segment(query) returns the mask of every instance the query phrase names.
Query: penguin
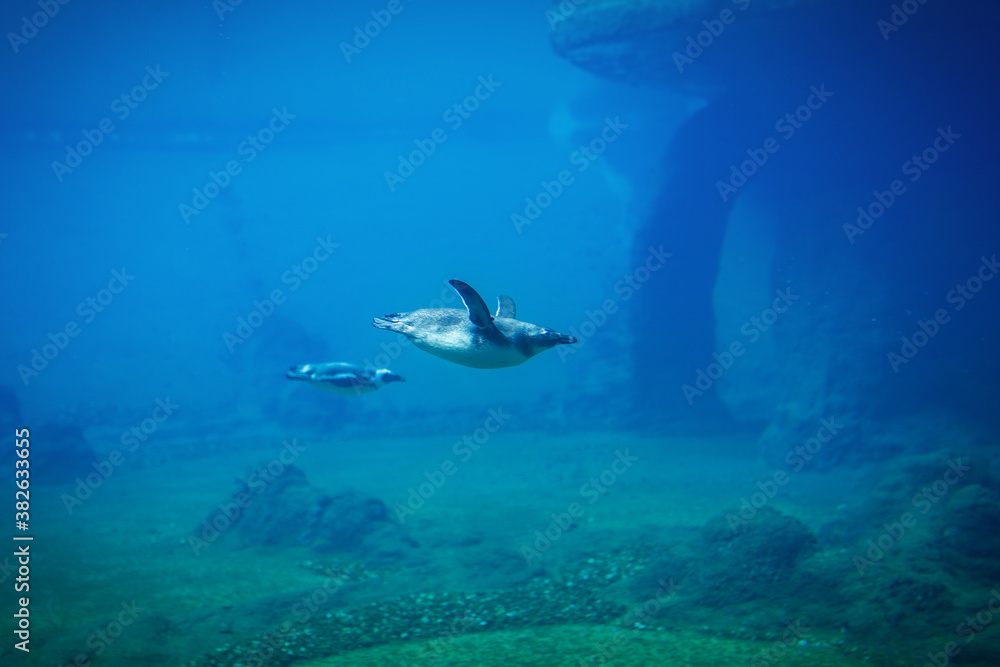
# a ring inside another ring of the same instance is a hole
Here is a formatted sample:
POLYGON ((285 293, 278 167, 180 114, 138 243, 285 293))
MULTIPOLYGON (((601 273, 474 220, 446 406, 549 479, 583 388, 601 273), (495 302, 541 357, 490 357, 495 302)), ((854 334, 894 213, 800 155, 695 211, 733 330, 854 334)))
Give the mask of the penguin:
POLYGON ((286 374, 287 379, 303 381, 319 389, 344 395, 357 395, 373 392, 386 384, 394 382, 406 382, 403 377, 387 369, 366 369, 352 364, 339 362, 305 364, 291 367, 286 374))
POLYGON ((402 333, 419 348, 448 361, 473 368, 494 369, 519 365, 538 354, 559 345, 578 343, 574 336, 561 334, 551 329, 517 320, 514 300, 507 296, 499 296, 496 314, 492 314, 479 294, 467 284, 458 280, 450 280, 450 285, 460 294, 466 310, 445 308, 422 309, 404 313, 397 313, 374 318, 373 324, 376 328, 402 333))

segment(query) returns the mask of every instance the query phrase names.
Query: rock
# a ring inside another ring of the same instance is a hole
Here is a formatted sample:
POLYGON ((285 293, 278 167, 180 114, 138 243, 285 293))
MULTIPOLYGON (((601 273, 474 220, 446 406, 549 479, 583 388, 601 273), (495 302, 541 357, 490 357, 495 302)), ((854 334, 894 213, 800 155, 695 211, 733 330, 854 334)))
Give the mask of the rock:
MULTIPOLYGON (((863 495, 852 497, 849 509, 834 516, 819 528, 819 536, 824 546, 839 548, 860 548, 886 521, 896 521, 905 513, 912 515, 919 527, 929 522, 952 521, 951 513, 944 508, 963 487, 990 484, 988 451, 979 452, 963 447, 965 453, 948 449, 921 454, 901 456, 868 468, 864 474, 866 479, 859 485, 871 489, 863 495)), ((928 533, 926 538, 938 543, 937 535, 946 528, 941 527, 933 535, 928 533)), ((933 433, 923 433, 922 438, 934 440, 933 433)), ((875 442, 868 446, 877 447, 879 443, 875 442)), ((922 533, 927 529, 922 527, 918 532, 922 533)))
MULTIPOLYGON (((599 76, 632 82, 659 83, 687 91, 705 92, 719 86, 729 70, 712 50, 716 40, 734 42, 737 36, 760 28, 762 18, 772 23, 793 10, 808 6, 848 3, 842 0, 733 0, 733 4, 707 0, 589 0, 582 4, 564 0, 552 3, 548 19, 553 28, 552 41, 555 51, 574 64, 599 76), (690 67, 697 60, 699 67, 690 67)), ((758 44, 758 52, 767 44, 758 44)))
POLYGON ((946 504, 945 526, 942 532, 943 542, 942 557, 946 565, 974 574, 979 578, 995 581, 1000 580, 1000 562, 996 559, 1000 553, 1000 495, 978 484, 971 484, 955 491, 946 504))
MULTIPOLYGON (((397 564, 413 556, 418 545, 391 519, 386 505, 377 498, 353 491, 329 494, 309 484, 303 471, 294 465, 288 465, 277 475, 268 477, 258 476, 252 484, 242 479, 238 488, 222 506, 228 507, 244 505, 231 528, 223 533, 235 548, 254 546, 285 547, 307 547, 319 553, 336 553, 347 554, 373 565, 397 564), (261 489, 262 480, 272 480, 261 489)), ((218 515, 218 511, 209 517, 209 523, 218 515)))
POLYGON ((989 188, 980 167, 998 151, 993 119, 975 103, 981 93, 974 63, 995 62, 996 44, 988 29, 997 5, 983 0, 963 0, 954 4, 917 3, 918 18, 907 18, 903 26, 886 23, 893 7, 866 0, 569 0, 550 3, 553 49, 572 63, 601 77, 706 97, 707 103, 680 127, 662 164, 663 181, 643 197, 646 220, 637 228, 632 261, 638 266, 647 247, 667 243, 678 249, 666 267, 638 293, 631 311, 634 412, 666 424, 686 420, 686 426, 716 422, 727 409, 744 422, 773 421, 761 445, 771 458, 802 442, 823 416, 850 419, 852 425, 824 450, 819 465, 853 464, 921 445, 893 437, 893 447, 869 447, 884 420, 936 406, 995 422, 995 410, 983 401, 989 394, 998 355, 977 332, 989 329, 988 317, 965 310, 965 325, 937 325, 927 319, 937 312, 958 315, 943 298, 956 276, 972 275, 983 248, 996 247, 997 233, 985 217, 989 188), (932 143, 942 120, 984 140, 949 153, 948 175, 933 188, 912 187, 899 162, 932 143), (723 256, 727 241, 743 224, 767 228, 770 267, 754 267, 771 288, 751 292, 723 256), (801 299, 764 329, 746 327, 769 306, 771 290, 789 288, 801 299), (906 220, 913 245, 903 254, 876 239, 897 220, 906 220), (750 352, 711 374, 704 370, 736 343, 750 352), (905 343, 923 326, 948 331, 926 347, 905 343), (904 196, 887 198, 886 189, 895 177, 908 188, 904 196), (961 210, 947 213, 954 227, 940 225, 945 202, 959 202, 961 210), (726 293, 731 311, 718 313, 712 299, 726 293), (868 209, 882 217, 888 201, 893 211, 877 224, 868 209), (683 312, 684 326, 675 326, 671 314, 683 312), (663 345, 662 331, 670 325, 670 345, 663 345), (716 331, 716 320, 736 325, 716 331), (762 148, 769 139, 773 157, 762 148))
POLYGON ((817 537, 800 521, 765 505, 749 522, 727 512, 707 522, 695 545, 695 551, 701 555, 698 565, 694 570, 695 580, 692 585, 698 589, 698 597, 709 606, 723 606, 733 603, 780 596, 780 588, 773 584, 790 580, 800 562, 816 551, 817 537))
MULTIPOLYGON (((945 642, 940 635, 962 617, 956 602, 955 581, 933 556, 928 544, 919 529, 905 535, 888 557, 878 559, 860 576, 851 556, 866 553, 860 542, 851 548, 822 548, 809 528, 797 519, 766 506, 746 521, 725 513, 712 518, 695 537, 663 549, 662 557, 637 575, 605 589, 601 599, 612 599, 634 609, 647 609, 659 627, 709 626, 716 631, 728 629, 765 636, 790 623, 802 628, 811 642, 820 633, 845 633, 849 641, 871 646, 892 646, 902 636, 908 637, 903 652, 907 660, 917 660, 945 642), (669 587, 677 593, 661 605, 644 606, 669 587)), ((971 522, 983 522, 982 544, 967 545, 968 553, 986 554, 997 531, 995 497, 991 492, 967 491, 950 499, 958 515, 967 507, 971 522), (983 517, 975 508, 989 506, 983 517)), ((880 524, 866 525, 868 534, 880 524)))
POLYGON ((618 586, 610 595, 627 595, 634 604, 653 598, 665 582, 676 584, 678 596, 676 603, 664 607, 659 614, 679 614, 688 622, 701 622, 719 609, 761 600, 779 600, 792 605, 801 591, 808 591, 809 596, 830 598, 837 588, 829 579, 817 576, 802 577, 801 566, 817 549, 816 536, 800 521, 766 506, 748 521, 729 513, 720 514, 706 523, 700 533, 666 553, 643 574, 618 586))

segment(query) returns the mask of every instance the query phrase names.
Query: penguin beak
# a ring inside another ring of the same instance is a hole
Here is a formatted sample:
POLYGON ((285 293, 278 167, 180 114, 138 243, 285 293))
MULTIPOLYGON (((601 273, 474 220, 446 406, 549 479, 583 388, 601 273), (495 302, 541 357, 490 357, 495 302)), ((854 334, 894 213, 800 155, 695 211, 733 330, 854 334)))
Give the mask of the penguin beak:
POLYGON ((400 382, 406 382, 405 378, 397 374, 393 373, 387 373, 383 375, 383 382, 385 383, 397 381, 400 382))
POLYGON ((573 344, 578 342, 577 338, 571 335, 565 335, 551 329, 545 328, 540 334, 535 336, 534 339, 537 343, 543 345, 542 349, 549 349, 558 345, 565 344, 573 344))
POLYGON ((292 366, 286 374, 286 379, 295 380, 301 380, 305 379, 305 375, 300 369, 303 367, 299 366, 292 366))

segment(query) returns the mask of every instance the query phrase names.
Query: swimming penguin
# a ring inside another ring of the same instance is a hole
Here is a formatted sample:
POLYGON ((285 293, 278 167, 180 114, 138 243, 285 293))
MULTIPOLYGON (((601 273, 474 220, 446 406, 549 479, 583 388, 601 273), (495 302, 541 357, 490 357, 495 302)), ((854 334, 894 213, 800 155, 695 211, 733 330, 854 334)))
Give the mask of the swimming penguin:
POLYGON ((450 280, 450 284, 458 292, 466 306, 466 310, 444 308, 422 309, 406 313, 397 313, 374 318, 373 325, 377 328, 402 333, 421 349, 451 362, 475 368, 492 369, 519 365, 541 352, 561 344, 572 344, 578 342, 575 337, 558 333, 550 329, 516 320, 516 309, 513 299, 500 295, 495 316, 491 315, 484 301, 472 287, 459 280, 450 280))
POLYGON ((345 395, 355 395, 372 392, 391 382, 406 382, 403 377, 386 369, 367 369, 347 363, 334 362, 318 364, 305 364, 291 367, 286 374, 287 379, 304 381, 317 388, 322 390, 345 395))

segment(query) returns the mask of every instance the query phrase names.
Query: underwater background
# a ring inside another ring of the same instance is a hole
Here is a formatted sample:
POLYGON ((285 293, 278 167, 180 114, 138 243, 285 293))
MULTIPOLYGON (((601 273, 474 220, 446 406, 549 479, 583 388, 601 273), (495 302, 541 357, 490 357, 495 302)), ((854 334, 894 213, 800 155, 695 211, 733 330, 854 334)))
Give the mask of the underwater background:
POLYGON ((988 0, 513 0, 502 5, 398 0, 322 2, 13 0, 0 9, 4 122, 0 125, 0 311, 2 476, 10 542, 0 551, 1 665, 747 665, 1000 665, 1000 462, 997 458, 1000 272, 997 4, 988 0), (468 282, 492 310, 501 294, 517 302, 517 319, 576 338, 511 368, 479 369, 448 362, 373 324, 372 318, 428 308, 466 308, 448 280, 468 282), (390 369, 406 380, 342 395, 285 378, 290 367, 329 362, 390 369))

